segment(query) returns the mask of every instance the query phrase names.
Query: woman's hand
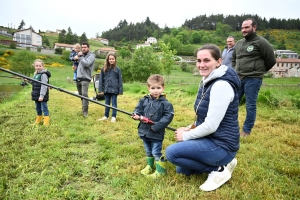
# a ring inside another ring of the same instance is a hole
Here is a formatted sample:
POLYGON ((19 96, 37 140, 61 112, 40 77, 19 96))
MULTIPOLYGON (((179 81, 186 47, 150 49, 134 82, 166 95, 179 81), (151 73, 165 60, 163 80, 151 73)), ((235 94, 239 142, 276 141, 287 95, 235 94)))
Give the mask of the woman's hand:
POLYGON ((176 141, 181 142, 179 141, 183 141, 183 133, 190 130, 189 128, 185 127, 182 127, 178 128, 175 132, 175 137, 176 141))

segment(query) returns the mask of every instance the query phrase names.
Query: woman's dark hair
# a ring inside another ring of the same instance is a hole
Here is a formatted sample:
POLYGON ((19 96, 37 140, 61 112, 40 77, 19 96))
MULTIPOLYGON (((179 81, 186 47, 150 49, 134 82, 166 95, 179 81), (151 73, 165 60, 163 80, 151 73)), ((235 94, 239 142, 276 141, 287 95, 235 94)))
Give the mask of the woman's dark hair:
POLYGON ((222 59, 220 48, 213 44, 208 44, 206 45, 205 45, 198 49, 197 53, 202 50, 209 50, 211 54, 211 55, 216 61, 220 59, 221 57, 222 59))

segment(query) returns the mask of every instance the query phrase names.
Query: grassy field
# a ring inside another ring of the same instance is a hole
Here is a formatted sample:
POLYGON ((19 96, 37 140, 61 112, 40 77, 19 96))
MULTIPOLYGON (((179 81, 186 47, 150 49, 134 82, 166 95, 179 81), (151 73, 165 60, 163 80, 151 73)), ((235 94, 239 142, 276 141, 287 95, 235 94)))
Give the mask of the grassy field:
MULTIPOLYGON (((276 86, 263 86, 260 92, 258 107, 257 120, 251 136, 240 140, 240 149, 237 155, 238 163, 231 179, 218 190, 211 192, 202 192, 198 187, 207 179, 207 174, 197 175, 186 177, 175 173, 175 166, 168 162, 168 175, 160 180, 150 180, 140 175, 140 170, 145 166, 145 155, 142 143, 137 134, 137 122, 132 119, 128 115, 118 112, 116 124, 109 121, 97 121, 104 113, 104 107, 90 102, 89 115, 86 119, 81 116, 81 104, 80 99, 54 89, 50 91, 49 109, 51 118, 49 127, 31 125, 35 118, 35 107, 30 98, 31 86, 23 88, 18 94, 0 104, 0 156, 1 160, 0 177, 0 199, 273 199, 300 199, 300 144, 299 140, 300 112, 299 107, 291 99, 297 99, 300 87, 276 86)), ((174 70, 168 78, 166 92, 168 100, 173 103, 175 110, 175 116, 170 126, 174 128, 190 124, 194 118, 193 105, 200 78, 189 73, 174 70)), ((139 99, 147 93, 146 85, 138 83, 124 84, 124 95, 118 96, 118 107, 129 112, 133 111, 139 99)), ((49 83, 71 92, 76 90, 75 84, 66 81, 66 76, 73 76, 69 65, 61 68, 50 68, 52 75, 49 83)), ((292 79, 264 79, 264 82, 272 84, 298 84, 300 79, 292 79)), ((163 149, 174 142, 174 132, 167 130, 164 142, 163 149)), ((239 121, 241 125, 245 117, 245 104, 240 105, 239 121)), ((19 84, 19 80, 1 77, 1 83, 19 84)), ((90 97, 94 96, 93 87, 91 83, 89 93, 90 97)))

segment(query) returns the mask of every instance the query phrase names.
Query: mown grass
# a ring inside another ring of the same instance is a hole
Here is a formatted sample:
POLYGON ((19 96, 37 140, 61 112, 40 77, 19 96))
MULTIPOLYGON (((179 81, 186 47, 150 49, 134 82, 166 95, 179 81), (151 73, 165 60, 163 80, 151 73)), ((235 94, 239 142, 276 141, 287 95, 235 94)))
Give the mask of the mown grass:
MULTIPOLYGON (((299 87, 267 87, 263 86, 260 95, 264 95, 270 91, 278 101, 277 107, 270 105, 266 99, 262 98, 258 104, 257 120, 251 136, 240 141, 240 149, 237 155, 238 164, 230 181, 214 192, 203 192, 198 188, 207 178, 206 174, 185 177, 175 173, 175 166, 168 162, 168 175, 160 180, 149 180, 140 175, 140 171, 145 165, 145 155, 142 143, 137 134, 137 122, 133 120, 127 115, 119 112, 116 123, 96 120, 104 115, 104 107, 94 103, 90 103, 89 115, 86 119, 81 116, 81 106, 80 99, 54 89, 50 91, 49 107, 51 118, 49 127, 39 126, 31 126, 35 118, 35 107, 30 98, 31 87, 26 87, 19 93, 0 105, 0 156, 1 160, 0 177, 0 199, 300 199, 299 187, 300 183, 300 144, 299 140, 300 112, 291 102, 292 95, 299 94, 299 87)), ((194 118, 193 105, 200 78, 187 73, 173 71, 169 78, 166 90, 168 100, 173 103, 175 110, 175 117, 169 127, 177 127, 189 125, 194 118)), ((118 107, 129 112, 133 110, 140 98, 147 93, 146 85, 138 83, 124 84, 124 95, 118 96, 118 107)), ((70 67, 48 69, 52 72, 51 83, 69 91, 76 91, 75 84, 66 81, 66 76, 73 75, 70 67)), ((175 142, 173 132, 167 130, 163 148, 175 142)), ((245 104, 240 105, 239 120, 241 124, 245 117, 245 104)), ((89 96, 94 96, 92 84, 90 86, 89 96)))

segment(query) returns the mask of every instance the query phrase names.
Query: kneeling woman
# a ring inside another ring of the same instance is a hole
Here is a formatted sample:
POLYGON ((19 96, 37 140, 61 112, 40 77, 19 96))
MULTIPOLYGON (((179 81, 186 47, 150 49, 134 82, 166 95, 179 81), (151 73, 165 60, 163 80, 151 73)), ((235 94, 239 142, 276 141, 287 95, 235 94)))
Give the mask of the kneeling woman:
POLYGON ((239 148, 239 143, 238 108, 239 103, 238 92, 240 88, 240 81, 238 76, 234 69, 230 67, 221 64, 222 62, 220 49, 214 45, 205 45, 197 51, 197 61, 196 65, 202 77, 201 85, 199 89, 197 97, 195 101, 194 108, 196 115, 196 120, 194 124, 187 127, 180 127, 175 132, 175 137, 178 142, 167 147, 166 154, 168 161, 176 165, 176 169, 177 173, 188 175, 200 173, 209 173, 208 178, 199 188, 204 191, 211 191, 218 188, 231 178, 232 173, 237 164, 236 155, 239 148))

